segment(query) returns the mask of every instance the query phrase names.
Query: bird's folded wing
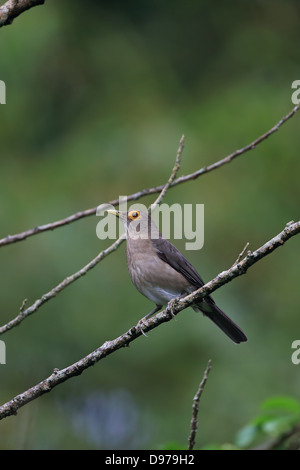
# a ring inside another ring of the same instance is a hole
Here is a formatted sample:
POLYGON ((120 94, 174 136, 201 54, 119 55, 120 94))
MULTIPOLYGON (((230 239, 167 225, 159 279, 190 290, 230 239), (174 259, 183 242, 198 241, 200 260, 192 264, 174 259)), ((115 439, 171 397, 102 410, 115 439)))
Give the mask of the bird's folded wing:
POLYGON ((172 267, 178 272, 182 274, 192 285, 198 288, 204 285, 204 282, 197 271, 174 245, 165 238, 161 238, 157 239, 151 239, 154 248, 157 254, 161 260, 167 263, 172 267))

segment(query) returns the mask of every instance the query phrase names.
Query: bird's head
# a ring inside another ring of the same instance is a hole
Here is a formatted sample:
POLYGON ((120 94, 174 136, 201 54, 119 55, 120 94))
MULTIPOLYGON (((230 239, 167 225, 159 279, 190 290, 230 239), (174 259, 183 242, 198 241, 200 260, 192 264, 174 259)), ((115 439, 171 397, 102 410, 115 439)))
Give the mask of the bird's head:
POLYGON ((143 212, 136 210, 124 211, 112 210, 108 210, 107 212, 114 215, 119 218, 123 222, 124 226, 128 226, 132 221, 136 221, 140 219, 144 219, 147 220, 148 216, 148 214, 144 214, 143 212))
POLYGON ((126 211, 108 210, 107 212, 114 215, 119 218, 122 222, 127 232, 131 238, 150 238, 154 233, 159 232, 155 224, 148 213, 138 210, 134 209, 132 210, 126 211))

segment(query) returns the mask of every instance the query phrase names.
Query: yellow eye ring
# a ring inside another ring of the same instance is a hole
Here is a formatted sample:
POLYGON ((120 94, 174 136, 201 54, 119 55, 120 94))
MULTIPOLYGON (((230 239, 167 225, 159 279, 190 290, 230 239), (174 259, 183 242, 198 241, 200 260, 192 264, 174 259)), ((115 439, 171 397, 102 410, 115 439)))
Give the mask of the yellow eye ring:
POLYGON ((128 217, 132 220, 134 220, 138 218, 139 216, 140 218, 140 212, 136 210, 133 210, 128 213, 128 217))

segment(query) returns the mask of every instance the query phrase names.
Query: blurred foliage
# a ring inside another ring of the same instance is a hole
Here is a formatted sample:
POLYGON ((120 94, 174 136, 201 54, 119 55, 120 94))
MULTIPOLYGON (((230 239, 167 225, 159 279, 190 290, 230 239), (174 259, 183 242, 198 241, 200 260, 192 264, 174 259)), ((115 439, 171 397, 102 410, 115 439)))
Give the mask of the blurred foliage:
POLYGON ((268 438, 279 438, 285 433, 292 430, 295 425, 299 423, 300 415, 300 402, 290 397, 273 397, 266 400, 261 406, 261 413, 257 416, 245 427, 240 430, 235 440, 236 445, 240 448, 247 448, 254 443, 260 440, 268 438))
POLYGON ((205 446, 205 449, 218 450, 242 450, 246 449, 267 450, 283 450, 287 449, 291 450, 295 450, 299 449, 299 429, 296 430, 295 426, 298 425, 300 416, 300 401, 287 396, 280 396, 278 397, 272 397, 264 401, 261 405, 261 412, 237 433, 233 444, 212 445, 212 444, 205 446))
MULTIPOLYGON (((170 174, 182 132, 186 137, 180 174, 188 174, 223 157, 263 134, 291 110, 291 83, 299 78, 300 2, 290 0, 214 1, 202 0, 178 1, 52 1, 23 13, 12 25, 0 29, 0 79, 5 81, 7 89, 6 105, 0 105, 0 140, 1 144, 0 201, 1 237, 59 219, 83 209, 165 182, 170 174)), ((187 442, 192 398, 209 357, 213 366, 202 407, 198 437, 200 448, 212 442, 234 442, 234 436, 255 414, 260 403, 275 394, 299 397, 300 381, 299 369, 291 361, 291 343, 299 337, 299 242, 297 236, 238 279, 219 290, 213 297, 247 333, 249 343, 236 346, 207 320, 188 309, 173 322, 159 328, 84 373, 23 408, 18 415, 0 422, 1 449, 109 449, 158 448, 163 442, 187 442)), ((203 250, 186 254, 207 281, 232 264, 247 241, 253 250, 282 230, 287 222, 299 218, 299 115, 295 116, 273 136, 229 165, 168 192, 165 203, 205 203, 205 242, 203 250)), ((5 336, 7 365, 0 365, 0 400, 1 404, 49 375, 55 367, 62 368, 127 330, 153 307, 130 284, 123 247, 5 336)), ((1 249, 1 325, 16 315, 25 297, 29 305, 108 246, 110 241, 100 241, 96 236, 96 216, 1 249)), ((176 245, 184 250, 184 241, 176 240, 176 245)), ((140 201, 148 205, 153 199, 148 197, 140 201)))
MULTIPOLYGON (((277 396, 266 399, 260 406, 261 412, 256 416, 245 426, 238 431, 234 439, 233 443, 226 443, 222 444, 210 443, 206 444, 201 450, 250 450, 251 448, 257 450, 295 450, 299 449, 299 444, 300 434, 299 430, 300 408, 300 401, 288 396, 277 396)), ((160 448, 163 450, 184 450, 187 446, 174 442, 170 442, 160 448)), ((193 449, 197 451, 197 444, 193 449)), ((201 416, 199 420, 201 423, 201 416)))

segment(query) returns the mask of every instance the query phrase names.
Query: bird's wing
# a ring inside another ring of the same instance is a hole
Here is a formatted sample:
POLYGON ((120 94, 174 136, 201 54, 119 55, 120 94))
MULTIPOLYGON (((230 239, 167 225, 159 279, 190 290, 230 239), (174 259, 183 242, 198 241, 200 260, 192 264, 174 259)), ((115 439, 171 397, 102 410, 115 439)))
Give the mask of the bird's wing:
POLYGON ((172 267, 178 272, 182 274, 191 284, 198 288, 205 284, 197 271, 174 245, 165 238, 159 238, 157 239, 152 239, 152 244, 157 254, 161 260, 167 263, 172 267))
MULTIPOLYGON (((167 240, 163 238, 152 239, 153 246, 160 259, 167 263, 180 273, 193 285, 198 288, 204 285, 203 280, 195 269, 180 252, 178 249, 167 240)), ((211 296, 207 295, 203 300, 195 305, 207 316, 236 343, 247 341, 247 337, 239 327, 221 310, 217 306, 211 296)))

